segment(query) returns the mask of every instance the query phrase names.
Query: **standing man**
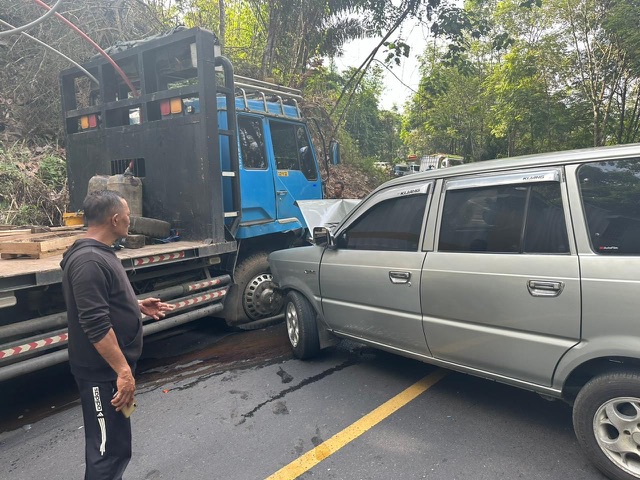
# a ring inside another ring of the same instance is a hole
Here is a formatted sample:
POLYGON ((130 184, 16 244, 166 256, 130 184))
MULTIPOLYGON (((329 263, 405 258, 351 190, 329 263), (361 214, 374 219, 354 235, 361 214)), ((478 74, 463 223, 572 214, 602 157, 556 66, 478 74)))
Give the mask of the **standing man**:
POLYGON ((70 366, 79 388, 85 431, 85 457, 86 463, 85 480, 120 480, 132 454, 130 420, 121 413, 122 408, 133 404, 135 389, 134 370, 142 349, 142 327, 141 312, 156 319, 163 317, 165 311, 175 308, 153 297, 138 301, 122 265, 111 246, 116 240, 127 236, 130 222, 130 212, 126 201, 118 193, 107 190, 94 192, 85 198, 83 208, 88 227, 85 238, 77 240, 64 255, 61 264, 63 271, 63 288, 67 310, 69 339, 68 344, 70 366))
POLYGON ((334 185, 333 194, 333 198, 339 199, 343 198, 344 190, 344 183, 341 181, 336 181, 334 185))

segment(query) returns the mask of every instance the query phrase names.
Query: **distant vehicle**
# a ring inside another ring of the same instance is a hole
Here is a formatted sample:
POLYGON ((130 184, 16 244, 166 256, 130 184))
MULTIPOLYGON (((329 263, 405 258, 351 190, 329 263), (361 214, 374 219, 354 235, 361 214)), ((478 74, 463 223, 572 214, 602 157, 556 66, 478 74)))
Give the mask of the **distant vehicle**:
POLYGON ((314 246, 277 251, 268 256, 278 291, 285 297, 286 326, 295 357, 310 358, 342 337, 411 358, 538 392, 543 396, 561 399, 572 405, 575 434, 590 461, 613 480, 640 480, 640 298, 637 291, 640 284, 640 144, 537 155, 440 169, 388 181, 352 209, 334 229, 314 227, 314 246))
POLYGON ((463 157, 455 155, 439 154, 434 154, 432 155, 428 155, 421 157, 419 171, 425 171, 443 168, 465 164, 463 157))
POLYGON ((393 168, 393 175, 397 177, 403 176, 408 174, 409 172, 409 167, 405 164, 395 164, 393 168))
POLYGON ((374 162, 373 167, 379 170, 385 171, 389 171, 391 170, 391 166, 389 162, 384 162, 380 161, 378 162, 374 162))
POLYGON ((413 164, 398 164, 394 166, 393 172, 394 176, 398 177, 408 175, 414 173, 420 172, 420 165, 412 163, 413 164))

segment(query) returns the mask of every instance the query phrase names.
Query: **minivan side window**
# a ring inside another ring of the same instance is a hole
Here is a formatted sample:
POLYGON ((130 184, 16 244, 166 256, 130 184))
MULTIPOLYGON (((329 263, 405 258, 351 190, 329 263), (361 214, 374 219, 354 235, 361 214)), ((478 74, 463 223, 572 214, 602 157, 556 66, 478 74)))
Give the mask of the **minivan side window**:
POLYGON ((593 250, 599 254, 618 255, 640 255, 640 159, 595 162, 584 164, 578 168, 578 178, 586 221, 593 250))
POLYGON ((258 118, 243 116, 238 116, 238 134, 242 160, 242 164, 245 169, 267 169, 267 164, 265 150, 264 133, 263 135, 262 121, 258 118))
POLYGON ((446 191, 438 247, 439 251, 464 252, 513 253, 569 253, 568 239, 559 182, 491 186, 446 191))
POLYGON ((338 248, 358 250, 405 251, 417 251, 426 204, 427 195, 420 195, 406 196, 385 200, 373 206, 352 225, 336 239, 338 248))

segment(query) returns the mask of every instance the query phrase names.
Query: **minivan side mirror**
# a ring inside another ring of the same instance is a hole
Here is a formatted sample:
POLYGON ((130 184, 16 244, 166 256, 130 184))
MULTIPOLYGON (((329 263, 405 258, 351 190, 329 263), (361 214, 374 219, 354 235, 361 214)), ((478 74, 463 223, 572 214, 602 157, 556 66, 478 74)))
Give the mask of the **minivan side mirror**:
POLYGON ((324 227, 314 227, 313 232, 313 240, 316 245, 323 247, 328 247, 334 245, 334 240, 328 228, 324 227))
POLYGON ((333 139, 330 143, 329 147, 330 153, 330 160, 333 165, 338 165, 340 162, 340 145, 338 141, 334 140, 333 139))

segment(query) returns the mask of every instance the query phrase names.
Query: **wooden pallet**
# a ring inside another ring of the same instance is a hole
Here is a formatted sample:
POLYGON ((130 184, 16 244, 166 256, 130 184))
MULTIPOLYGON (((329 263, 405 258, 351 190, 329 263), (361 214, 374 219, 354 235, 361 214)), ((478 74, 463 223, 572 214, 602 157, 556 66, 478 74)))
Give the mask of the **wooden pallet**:
POLYGON ((42 258, 47 256, 59 254, 63 252, 78 239, 83 237, 84 232, 72 231, 66 232, 54 232, 39 234, 32 234, 11 238, 6 238, 0 239, 0 256, 2 259, 25 258, 42 258))
POLYGON ((0 225, 0 242, 22 238, 27 238, 32 234, 39 234, 53 232, 57 233, 60 232, 64 232, 79 231, 83 229, 83 226, 72 226, 50 227, 33 226, 27 227, 21 227, 10 229, 4 229, 0 225))

